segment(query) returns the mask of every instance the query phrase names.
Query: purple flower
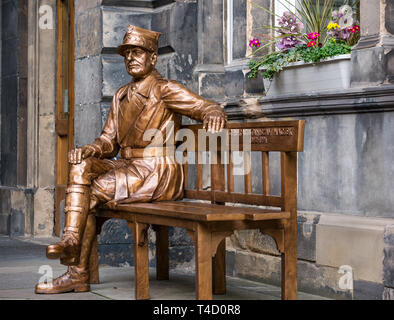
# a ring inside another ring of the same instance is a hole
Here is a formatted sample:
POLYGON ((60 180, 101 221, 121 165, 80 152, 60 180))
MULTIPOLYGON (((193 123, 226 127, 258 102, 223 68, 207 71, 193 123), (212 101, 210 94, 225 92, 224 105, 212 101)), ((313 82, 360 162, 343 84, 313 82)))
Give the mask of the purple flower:
POLYGON ((297 17, 293 14, 285 11, 280 19, 278 19, 278 23, 280 26, 279 32, 280 32, 284 34, 295 34, 301 32, 304 27, 304 24, 300 21, 298 21, 297 17))
POLYGON ((293 48, 299 44, 303 43, 300 40, 293 36, 288 36, 290 37, 283 37, 279 43, 277 43, 277 47, 282 50, 293 48))
POLYGON ((289 35, 284 37, 277 43, 277 47, 282 50, 288 49, 292 48, 301 43, 302 43, 298 37, 298 34, 304 29, 304 24, 300 21, 298 21, 297 16, 292 13, 288 12, 284 12, 282 16, 278 21, 279 27, 278 32, 282 35, 289 35))

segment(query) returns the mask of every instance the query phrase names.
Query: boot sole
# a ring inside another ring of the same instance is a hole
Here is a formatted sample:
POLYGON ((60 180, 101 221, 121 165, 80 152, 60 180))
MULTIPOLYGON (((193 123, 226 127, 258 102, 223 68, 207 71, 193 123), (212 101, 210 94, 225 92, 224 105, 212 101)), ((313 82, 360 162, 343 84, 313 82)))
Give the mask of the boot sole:
POLYGON ((81 285, 76 285, 68 288, 58 289, 45 289, 39 290, 41 289, 35 289, 35 293, 38 294, 57 294, 62 293, 77 292, 75 293, 89 292, 90 290, 90 285, 88 284, 79 284, 81 285))
POLYGON ((61 253, 55 252, 53 252, 47 251, 46 256, 49 259, 54 259, 52 260, 59 259, 61 255, 61 253))
POLYGON ((46 255, 48 259, 57 259, 61 257, 59 256, 61 256, 63 252, 58 252, 60 251, 56 250, 50 246, 48 246, 46 250, 46 255))

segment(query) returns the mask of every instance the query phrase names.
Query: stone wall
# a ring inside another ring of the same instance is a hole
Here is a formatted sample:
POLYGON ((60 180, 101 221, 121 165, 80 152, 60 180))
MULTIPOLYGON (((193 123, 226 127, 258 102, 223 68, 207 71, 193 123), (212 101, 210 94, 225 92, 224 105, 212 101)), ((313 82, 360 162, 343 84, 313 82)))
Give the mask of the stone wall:
MULTIPOLYGON (((366 299, 379 300, 384 298, 384 294, 392 291, 393 277, 392 252, 392 226, 394 219, 365 218, 327 213, 306 212, 298 211, 298 264, 299 290, 338 299, 366 299), (352 286, 347 286, 343 279, 349 279, 352 286)), ((227 244, 227 271, 229 275, 280 285, 280 255, 273 240, 269 237, 261 234, 257 231, 238 232, 229 238, 227 244)))
POLYGON ((26 171, 23 165, 26 157, 26 115, 27 105, 26 101, 27 81, 27 71, 25 62, 27 55, 27 42, 26 36, 27 26, 26 22, 27 18, 27 2, 14 0, 2 1, 3 27, 2 30, 2 90, 2 116, 1 127, 3 140, 1 142, 1 169, 0 182, 2 185, 13 186, 25 184, 26 178, 26 171))
POLYGON ((27 68, 26 64, 27 54, 27 1, 23 0, 6 0, 1 3, 2 10, 1 29, 2 34, 1 39, 2 44, 1 67, 1 139, 0 191, 1 197, 5 200, 1 202, 2 210, 0 213, 0 233, 24 234, 24 222, 23 215, 17 210, 9 210, 7 203, 9 193, 19 185, 25 185, 27 177, 26 172, 27 142, 26 136, 27 132, 27 68))
POLYGON ((29 58, 29 117, 28 128, 29 148, 27 163, 28 173, 28 187, 34 190, 34 218, 32 235, 38 237, 48 237, 54 235, 56 168, 56 135, 55 131, 56 115, 56 48, 57 31, 56 20, 56 0, 29 0, 29 31, 29 47, 30 51, 29 58), (39 26, 39 18, 44 15, 39 13, 38 17, 34 14, 43 6, 47 6, 53 10, 48 13, 53 19, 53 28, 43 28, 39 26))
POLYGON ((392 67, 394 60, 394 53, 393 49, 394 45, 394 22, 393 17, 394 13, 394 1, 390 0, 380 0, 373 2, 365 0, 361 0, 361 38, 355 49, 352 53, 353 72, 352 79, 353 86, 368 86, 379 85, 383 83, 394 83, 394 68, 392 67))
POLYGON ((0 234, 18 235, 52 236, 54 223, 55 155, 56 142, 55 137, 55 126, 56 50, 56 0, 7 0, 1 2, 2 12, 2 18, 1 97, 1 147, 0 200, 1 207, 0 218, 0 234), (39 29, 39 8, 43 5, 50 5, 54 26, 50 29, 39 29))

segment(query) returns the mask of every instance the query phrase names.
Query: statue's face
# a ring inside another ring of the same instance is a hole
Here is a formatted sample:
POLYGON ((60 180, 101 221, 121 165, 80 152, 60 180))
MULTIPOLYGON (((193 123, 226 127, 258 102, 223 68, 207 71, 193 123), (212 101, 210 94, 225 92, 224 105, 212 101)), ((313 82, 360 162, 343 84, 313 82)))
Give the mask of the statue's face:
POLYGON ((129 74, 137 80, 143 78, 150 73, 153 69, 157 62, 157 54, 136 46, 132 46, 134 47, 127 48, 124 53, 126 69, 129 74))

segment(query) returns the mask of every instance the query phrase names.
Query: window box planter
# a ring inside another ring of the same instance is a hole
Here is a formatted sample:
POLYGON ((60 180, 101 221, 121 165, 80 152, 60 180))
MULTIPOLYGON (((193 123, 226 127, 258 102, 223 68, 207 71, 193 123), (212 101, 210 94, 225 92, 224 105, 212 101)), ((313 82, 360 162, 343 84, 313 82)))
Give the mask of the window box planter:
POLYGON ((312 63, 296 62, 291 64, 279 73, 275 75, 272 81, 264 79, 264 85, 267 91, 266 97, 270 97, 291 94, 305 94, 315 92, 319 92, 348 89, 350 87, 351 67, 351 54, 344 54, 316 63, 312 63))

